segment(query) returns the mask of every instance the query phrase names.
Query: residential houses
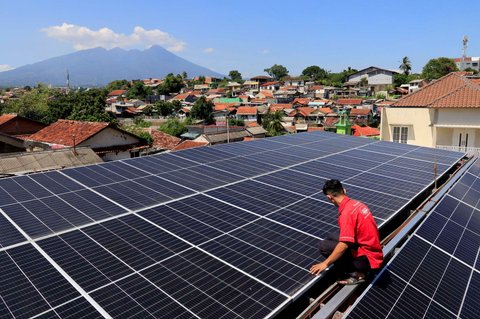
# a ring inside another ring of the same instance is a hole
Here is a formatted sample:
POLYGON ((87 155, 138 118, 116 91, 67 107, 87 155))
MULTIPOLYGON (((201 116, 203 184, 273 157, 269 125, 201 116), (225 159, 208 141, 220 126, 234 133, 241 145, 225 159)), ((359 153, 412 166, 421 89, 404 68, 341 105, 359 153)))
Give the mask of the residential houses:
POLYGON ((480 148, 480 87, 477 81, 468 77, 464 72, 453 72, 437 80, 406 96, 389 106, 383 107, 381 114, 381 140, 454 150, 478 152, 480 148))
POLYGON ((393 84, 393 75, 400 73, 395 70, 390 70, 378 67, 373 66, 360 70, 353 74, 348 77, 348 82, 354 84, 358 84, 364 79, 366 80, 366 84, 372 92, 384 91, 393 84))

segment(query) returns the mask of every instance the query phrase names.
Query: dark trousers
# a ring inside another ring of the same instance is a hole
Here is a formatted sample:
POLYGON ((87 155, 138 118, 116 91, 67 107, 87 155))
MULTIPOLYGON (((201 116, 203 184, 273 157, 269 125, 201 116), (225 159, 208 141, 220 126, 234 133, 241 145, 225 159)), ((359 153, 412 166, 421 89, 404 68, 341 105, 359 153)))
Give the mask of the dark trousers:
MULTIPOLYGON (((352 250, 356 250, 357 248, 355 244, 349 244, 349 248, 335 263, 335 267, 342 273, 352 272, 357 271, 366 273, 370 271, 371 269, 368 259, 365 255, 354 258, 352 254, 352 250)), ((334 232, 328 234, 325 239, 320 241, 320 253, 326 258, 332 253, 339 241, 339 232, 334 232)))

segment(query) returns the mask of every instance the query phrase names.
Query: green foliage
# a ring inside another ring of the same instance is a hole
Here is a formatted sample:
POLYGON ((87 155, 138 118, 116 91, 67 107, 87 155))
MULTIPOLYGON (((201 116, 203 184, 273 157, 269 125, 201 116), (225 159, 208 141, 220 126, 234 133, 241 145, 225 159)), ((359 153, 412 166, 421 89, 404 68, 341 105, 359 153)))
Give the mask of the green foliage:
POLYGON ((137 117, 135 118, 134 119, 134 123, 136 127, 143 128, 147 128, 151 126, 153 124, 150 122, 145 120, 141 117, 137 117))
POLYGON ((362 77, 358 83, 358 86, 362 88, 366 87, 367 85, 368 87, 368 79, 366 77, 362 77))
POLYGON ((178 74, 178 75, 174 76, 171 72, 165 78, 162 83, 158 88, 157 90, 159 94, 163 94, 166 95, 172 93, 178 93, 184 85, 182 76, 178 74))
POLYGON ((125 96, 129 99, 134 99, 145 100, 148 95, 152 95, 153 93, 152 88, 150 87, 145 86, 143 82, 139 81, 137 81, 133 83, 133 84, 127 91, 125 96))
POLYGON ((410 74, 408 75, 401 73, 397 74, 394 74, 393 77, 394 86, 397 87, 401 86, 402 84, 406 84, 413 80, 418 79, 420 79, 420 75, 418 74, 410 74))
POLYGON ((117 120, 110 114, 105 111, 106 90, 98 89, 88 89, 90 90, 75 92, 72 101, 72 112, 67 118, 73 120, 87 121, 106 122, 117 123, 117 120))
POLYGON ((327 78, 320 80, 321 83, 325 85, 334 86, 338 86, 336 87, 342 86, 343 83, 348 81, 348 77, 353 74, 357 72, 359 72, 355 69, 350 68, 352 67, 347 67, 349 68, 345 69, 341 72, 337 73, 333 73, 327 72, 327 78))
POLYGON ((456 65, 452 59, 444 57, 439 57, 441 58, 433 59, 429 60, 427 64, 423 67, 422 74, 423 78, 428 80, 437 79, 451 72, 458 71, 458 69, 456 65))
POLYGON ((381 99, 385 100, 386 99, 386 95, 383 93, 378 93, 375 95, 375 99, 381 99))
POLYGON ((104 88, 108 91, 106 92, 110 92, 114 90, 126 90, 129 88, 130 84, 127 80, 116 80, 111 82, 104 88))
POLYGON ((288 75, 289 71, 288 72, 287 68, 282 65, 280 65, 274 64, 272 67, 264 69, 265 73, 266 72, 272 77, 277 80, 279 80, 284 77, 288 75))
POLYGON ((302 71, 302 74, 312 80, 317 81, 324 80, 328 78, 328 71, 315 65, 313 65, 306 68, 302 71))
POLYGON ((283 117, 283 112, 281 111, 277 111, 273 112, 268 112, 262 119, 262 125, 265 130, 267 130, 267 135, 272 136, 276 136, 284 134, 284 128, 282 124, 281 124, 283 117))
POLYGON ((181 75, 184 80, 187 79, 188 75, 187 76, 187 72, 183 71, 181 75))
POLYGON ((228 120, 228 124, 231 126, 244 126, 245 124, 243 119, 229 118, 228 120))
POLYGON ((153 141, 153 138, 151 134, 144 130, 141 126, 135 125, 128 125, 130 126, 126 126, 122 127, 122 129, 147 141, 149 145, 152 145, 153 141))
POLYGON ((406 56, 404 57, 403 57, 401 65, 399 67, 403 72, 403 74, 408 76, 410 73, 412 68, 411 63, 408 57, 406 56))
POLYGON ((5 113, 15 113, 23 117, 49 124, 49 108, 48 103, 50 96, 54 94, 54 91, 43 86, 39 86, 26 93, 22 95, 17 99, 13 99, 9 100, 4 104, 2 112, 5 113))
POLYGON ((476 70, 470 67, 466 68, 463 70, 467 72, 471 72, 474 74, 472 75, 477 75, 479 72, 476 70))
POLYGON ((234 81, 238 82, 242 81, 242 77, 241 73, 237 70, 232 70, 229 72, 229 76, 232 81, 234 81))
POLYGON ((207 101, 207 99, 203 96, 202 96, 195 102, 191 110, 190 115, 191 117, 199 120, 203 120, 205 124, 213 124, 214 122, 213 113, 214 105, 211 101, 207 101))
POLYGON ((177 118, 174 117, 170 118, 165 122, 159 126, 159 131, 161 131, 165 133, 173 136, 180 137, 180 135, 188 131, 186 127, 187 123, 183 122, 182 122, 177 118))
POLYGON ((156 102, 155 102, 154 106, 158 114, 162 116, 168 116, 172 114, 173 114, 174 110, 173 109, 173 104, 169 102, 163 101, 158 101, 156 102))

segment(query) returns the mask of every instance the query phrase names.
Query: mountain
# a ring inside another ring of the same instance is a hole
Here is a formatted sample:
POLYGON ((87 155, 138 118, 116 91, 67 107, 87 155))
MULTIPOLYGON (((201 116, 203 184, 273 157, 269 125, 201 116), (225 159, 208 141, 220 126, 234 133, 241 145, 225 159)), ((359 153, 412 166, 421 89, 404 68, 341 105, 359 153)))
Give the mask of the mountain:
POLYGON ((0 72, 0 87, 15 86, 33 86, 40 82, 57 86, 66 86, 66 72, 69 71, 70 83, 72 87, 80 86, 84 87, 103 86, 114 80, 128 79, 163 78, 169 73, 180 74, 185 71, 189 77, 200 76, 213 76, 223 78, 221 74, 190 62, 174 54, 159 46, 154 46, 143 51, 137 50, 127 50, 116 48, 109 50, 101 48, 88 49, 65 55, 48 59, 40 62, 20 67, 10 71, 0 72))

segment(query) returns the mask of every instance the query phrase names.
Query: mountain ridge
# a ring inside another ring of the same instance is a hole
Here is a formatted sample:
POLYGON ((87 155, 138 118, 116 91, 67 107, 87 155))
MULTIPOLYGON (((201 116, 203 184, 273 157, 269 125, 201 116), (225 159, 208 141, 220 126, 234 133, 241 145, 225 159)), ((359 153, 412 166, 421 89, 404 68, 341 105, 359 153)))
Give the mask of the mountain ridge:
POLYGON ((191 62, 178 56, 159 46, 153 46, 144 50, 133 49, 129 50, 118 48, 107 49, 99 47, 75 52, 37 62, 32 64, 28 64, 9 71, 0 72, 0 87, 17 86, 33 86, 39 83, 56 86, 66 86, 67 69, 69 73, 71 87, 89 87, 104 86, 114 80, 124 79, 129 80, 151 78, 164 78, 168 73, 179 74, 186 72, 191 77, 203 75, 208 76, 223 77, 223 75, 191 62))

